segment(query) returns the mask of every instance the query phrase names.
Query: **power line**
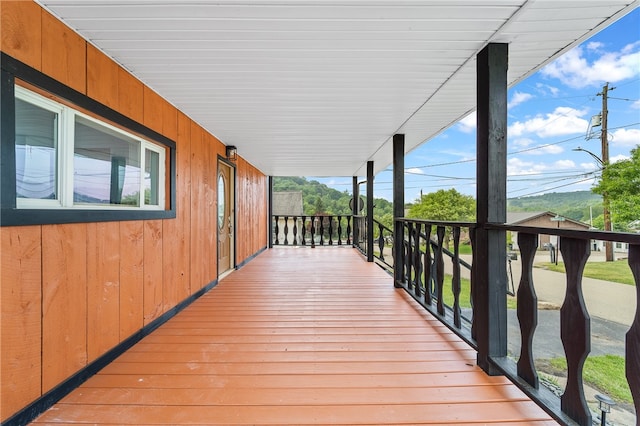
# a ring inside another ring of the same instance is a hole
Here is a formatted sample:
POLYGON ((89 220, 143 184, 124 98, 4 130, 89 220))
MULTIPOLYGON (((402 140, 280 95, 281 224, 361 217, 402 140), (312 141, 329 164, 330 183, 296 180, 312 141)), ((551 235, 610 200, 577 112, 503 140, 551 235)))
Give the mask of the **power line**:
POLYGON ((557 186, 550 188, 548 188, 538 191, 522 195, 519 195, 519 197, 523 197, 540 194, 548 192, 548 191, 577 184, 591 180, 593 178, 587 178, 578 181, 557 186))

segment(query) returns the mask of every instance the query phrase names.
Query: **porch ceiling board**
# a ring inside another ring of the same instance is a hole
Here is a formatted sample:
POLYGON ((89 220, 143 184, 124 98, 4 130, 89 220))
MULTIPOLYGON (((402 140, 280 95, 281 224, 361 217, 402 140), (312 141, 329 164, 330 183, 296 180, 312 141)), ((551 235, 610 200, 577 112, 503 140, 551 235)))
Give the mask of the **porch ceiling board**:
POLYGON ((334 0, 325 2, 296 0, 192 1, 183 3, 165 0, 100 1, 96 0, 37 0, 43 6, 226 144, 238 146, 238 153, 268 175, 365 176, 367 160, 374 160, 375 173, 390 165, 392 158, 391 140, 393 133, 404 133, 407 152, 451 126, 475 109, 475 55, 489 42, 510 43, 508 84, 515 84, 600 29, 637 7, 638 0, 594 0, 576 5, 576 1, 494 0, 334 0))

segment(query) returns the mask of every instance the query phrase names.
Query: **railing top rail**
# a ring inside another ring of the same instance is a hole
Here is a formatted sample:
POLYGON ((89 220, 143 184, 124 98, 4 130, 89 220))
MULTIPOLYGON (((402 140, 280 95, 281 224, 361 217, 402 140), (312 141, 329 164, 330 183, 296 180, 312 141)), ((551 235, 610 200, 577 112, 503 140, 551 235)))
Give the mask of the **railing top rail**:
POLYGON ((397 218, 398 221, 407 223, 409 222, 414 223, 418 223, 430 225, 434 225, 460 227, 464 227, 473 228, 477 227, 477 223, 473 222, 451 221, 428 220, 424 219, 410 218, 402 217, 404 218, 397 218))
POLYGON ((595 240, 618 242, 622 242, 631 244, 640 245, 640 234, 627 233, 603 231, 566 229, 560 228, 536 227, 501 224, 486 224, 485 229, 498 229, 514 231, 524 233, 550 235, 557 235, 562 237, 566 237, 578 239, 595 240))
POLYGON ((379 221, 374 218, 374 222, 378 224, 381 228, 389 232, 393 233, 393 230, 389 228, 379 221))
MULTIPOLYGON (((495 223, 488 223, 484 225, 484 229, 505 230, 535 234, 552 235, 580 239, 607 241, 629 243, 629 244, 640 245, 640 233, 615 232, 595 230, 583 230, 559 228, 526 226, 495 223)), ((480 225, 475 222, 442 221, 407 218, 397 218, 398 221, 406 223, 419 223, 428 225, 478 228, 480 225)))

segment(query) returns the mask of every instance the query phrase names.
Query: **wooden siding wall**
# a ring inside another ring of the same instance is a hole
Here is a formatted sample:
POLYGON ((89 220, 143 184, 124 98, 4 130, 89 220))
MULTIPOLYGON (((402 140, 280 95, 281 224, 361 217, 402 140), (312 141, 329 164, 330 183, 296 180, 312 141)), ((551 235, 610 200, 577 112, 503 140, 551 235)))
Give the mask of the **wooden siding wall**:
POLYGON ((255 247, 265 248, 267 244, 267 222, 261 218, 266 217, 267 193, 267 177, 250 164, 239 157, 236 172, 238 176, 236 180, 236 197, 238 225, 241 223, 239 218, 250 218, 252 226, 248 228, 241 226, 237 226, 236 239, 236 261, 239 263, 256 253, 255 247), (261 217, 254 217, 255 212, 264 212, 261 217))
MULTIPOLYGON (((0 327, 0 421, 6 419, 186 298, 217 278, 215 224, 217 155, 224 155, 223 144, 64 25, 33 1, 0 1, 1 48, 3 52, 118 111, 175 141, 177 158, 177 219, 11 227, 0 227, 1 254, 0 287, 1 322, 0 327)), ((236 262, 241 262, 266 247, 266 177, 240 157, 237 164, 237 252, 236 262)))

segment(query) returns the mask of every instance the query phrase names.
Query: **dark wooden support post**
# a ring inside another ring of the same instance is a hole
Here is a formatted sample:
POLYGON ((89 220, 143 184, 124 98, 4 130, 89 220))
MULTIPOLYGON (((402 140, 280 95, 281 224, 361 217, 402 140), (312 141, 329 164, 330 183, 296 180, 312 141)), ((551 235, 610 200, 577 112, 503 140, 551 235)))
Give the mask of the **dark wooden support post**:
POLYGON ((374 191, 373 187, 374 179, 374 165, 373 161, 368 161, 367 164, 367 235, 367 261, 372 263, 374 258, 373 254, 374 246, 374 223, 373 219, 374 199, 374 191))
POLYGON ((358 226, 356 226, 356 221, 355 216, 359 215, 359 189, 358 178, 357 176, 353 176, 352 186, 353 184, 352 213, 353 217, 352 221, 353 225, 353 247, 356 247, 358 243, 358 226))
POLYGON ((404 154, 405 147, 404 134, 395 134, 393 137, 393 205, 394 227, 393 243, 394 271, 394 285, 401 288, 402 276, 402 268, 401 255, 403 248, 403 224, 397 221, 398 218, 404 217, 404 154))
POLYGON ((640 416, 640 355, 640 324, 640 245, 629 245, 629 251, 628 264, 632 271, 635 280, 636 288, 636 311, 634 319, 630 328, 626 335, 625 357, 626 363, 626 376, 631 392, 634 401, 636 416, 640 416))
POLYGON ((591 425, 591 414, 584 395, 583 376, 584 363, 591 349, 590 335, 591 337, 590 317, 585 306, 582 289, 582 278, 584 267, 590 254, 589 240, 583 240, 560 237, 560 250, 565 263, 567 283, 564 302, 560 310, 560 334, 567 362, 567 382, 564 393, 561 397, 561 410, 581 425, 591 425))
POLYGON ((506 254, 506 233, 502 230, 487 230, 484 225, 491 223, 504 224, 506 220, 506 159, 507 137, 507 80, 508 44, 491 43, 477 55, 477 220, 478 226, 475 237, 474 258, 474 315, 478 350, 477 361, 479 366, 489 374, 500 374, 490 361, 490 357, 504 357, 507 353, 506 291, 507 287, 506 254))
POLYGON ((268 238, 268 247, 273 249, 273 176, 269 176, 268 179, 268 238))

